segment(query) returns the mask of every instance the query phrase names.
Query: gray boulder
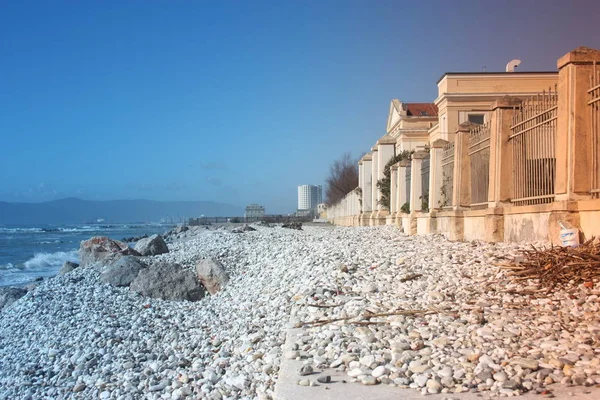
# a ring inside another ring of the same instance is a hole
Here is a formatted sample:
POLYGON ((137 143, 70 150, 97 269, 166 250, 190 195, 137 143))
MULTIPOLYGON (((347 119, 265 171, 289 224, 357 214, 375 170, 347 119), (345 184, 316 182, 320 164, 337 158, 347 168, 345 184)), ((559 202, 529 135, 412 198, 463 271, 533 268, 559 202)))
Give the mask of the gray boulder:
POLYGON ((302 223, 300 222, 291 222, 289 221, 284 223, 280 226, 283 228, 285 228, 297 230, 302 230, 302 223))
POLYGON ((180 300, 197 301, 204 297, 205 292, 204 288, 194 273, 178 264, 163 262, 152 264, 147 268, 141 269, 139 273, 130 286, 130 290, 137 292, 144 296, 155 298, 160 298, 166 300, 180 300))
POLYGON ((65 261, 63 265, 59 271, 58 275, 64 275, 70 272, 79 267, 79 264, 73 262, 67 261, 65 261))
POLYGON ((9 306, 22 297, 27 294, 27 290, 22 288, 12 287, 0 287, 0 311, 9 306))
POLYGON ((243 225, 243 226, 235 228, 231 231, 234 233, 241 233, 253 231, 256 231, 256 229, 246 224, 243 225))
POLYGON ((97 236, 81 242, 79 253, 80 263, 82 267, 98 264, 105 265, 109 264, 126 255, 141 256, 138 252, 131 248, 125 243, 105 237, 97 236))
POLYGON ((102 282, 110 284, 114 286, 128 286, 138 275, 140 270, 147 267, 141 260, 133 256, 124 256, 119 259, 110 265, 101 273, 100 278, 102 282))
POLYGON ((210 294, 214 295, 224 287, 229 282, 229 276, 220 262, 213 259, 205 259, 199 261, 196 266, 196 273, 202 284, 210 294))
POLYGON ((189 227, 187 226, 179 226, 175 228, 173 230, 175 234, 179 234, 185 232, 189 230, 189 227))
POLYGON ((169 252, 168 248, 161 235, 156 234, 146 238, 144 238, 138 241, 135 246, 135 250, 143 256, 149 256, 167 253, 169 252))

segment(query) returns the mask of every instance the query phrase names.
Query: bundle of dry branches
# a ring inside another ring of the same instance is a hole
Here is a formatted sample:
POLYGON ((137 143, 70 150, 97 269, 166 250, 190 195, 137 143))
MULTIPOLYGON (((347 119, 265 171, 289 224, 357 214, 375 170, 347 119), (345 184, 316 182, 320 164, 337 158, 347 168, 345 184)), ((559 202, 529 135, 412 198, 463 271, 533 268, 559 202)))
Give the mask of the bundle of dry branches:
POLYGON ((531 250, 522 251, 524 260, 517 262, 513 262, 500 268, 512 270, 508 275, 517 280, 537 279, 540 287, 550 290, 557 286, 563 286, 571 282, 575 284, 583 284, 588 287, 593 287, 594 281, 600 279, 600 242, 593 238, 575 248, 567 247, 553 246, 549 248, 538 250, 533 245, 531 250))

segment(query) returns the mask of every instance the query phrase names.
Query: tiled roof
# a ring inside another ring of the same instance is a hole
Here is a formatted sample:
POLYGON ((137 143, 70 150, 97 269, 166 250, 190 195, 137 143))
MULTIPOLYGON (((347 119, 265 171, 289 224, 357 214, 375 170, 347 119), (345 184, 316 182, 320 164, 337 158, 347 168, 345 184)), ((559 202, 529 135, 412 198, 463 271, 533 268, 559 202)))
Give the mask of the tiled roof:
POLYGON ((407 116, 438 116, 438 110, 436 105, 432 103, 402 103, 407 112, 407 116))

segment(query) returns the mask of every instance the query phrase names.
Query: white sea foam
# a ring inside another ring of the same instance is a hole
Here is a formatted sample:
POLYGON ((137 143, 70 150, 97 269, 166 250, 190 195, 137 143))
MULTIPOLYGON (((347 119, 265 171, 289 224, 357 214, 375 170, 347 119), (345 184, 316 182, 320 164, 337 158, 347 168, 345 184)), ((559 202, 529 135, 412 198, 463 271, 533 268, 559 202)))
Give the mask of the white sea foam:
POLYGON ((35 233, 42 232, 44 231, 40 228, 6 228, 0 227, 0 233, 35 233))
POLYGON ((0 270, 3 271, 15 271, 17 270, 12 263, 8 263, 4 265, 0 265, 0 270))
POLYGON ((44 269, 50 267, 54 267, 61 266, 65 261, 69 261, 78 262, 78 251, 76 250, 66 252, 44 253, 36 253, 34 257, 24 263, 25 269, 44 269))

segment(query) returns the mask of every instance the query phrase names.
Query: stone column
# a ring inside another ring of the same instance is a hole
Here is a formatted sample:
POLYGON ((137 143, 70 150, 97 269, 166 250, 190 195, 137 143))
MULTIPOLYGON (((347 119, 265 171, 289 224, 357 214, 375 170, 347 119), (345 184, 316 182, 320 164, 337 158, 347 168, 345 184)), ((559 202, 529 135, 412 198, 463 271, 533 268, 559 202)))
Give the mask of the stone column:
POLYGON ((375 216, 378 209, 378 190, 377 186, 378 166, 378 151, 377 146, 372 147, 371 178, 371 208, 372 212, 371 217, 375 216))
POLYGON ((362 192, 361 199, 362 197, 362 209, 363 213, 371 212, 371 191, 372 161, 372 157, 371 153, 367 153, 361 160, 362 164, 362 174, 360 178, 360 185, 362 192))
POLYGON ((579 47, 560 58, 556 64, 559 70, 558 85, 558 104, 556 150, 556 175, 555 186, 556 200, 575 200, 589 198, 592 180, 591 117, 588 104, 589 96, 587 92, 590 85, 590 77, 594 70, 598 71, 598 66, 594 67, 594 63, 600 63, 600 50, 583 47, 579 47))
POLYGON ((520 106, 521 102, 520 100, 508 96, 498 100, 492 105, 490 143, 489 178, 488 201, 489 199, 488 208, 494 208, 509 204, 512 197, 513 185, 513 157, 511 144, 509 140, 514 113, 514 108, 520 106))
POLYGON ((454 210, 466 208, 470 207, 470 161, 468 151, 469 140, 468 136, 471 130, 479 125, 469 122, 465 122, 460 124, 456 132, 455 141, 454 177, 453 186, 453 197, 452 205, 454 210))
POLYGON ((430 168, 429 191, 429 210, 431 211, 440 208, 443 181, 442 172, 442 153, 444 148, 449 142, 442 139, 438 139, 431 144, 430 157, 430 168))
POLYGON ((397 209, 398 174, 398 167, 397 163, 392 165, 390 169, 391 172, 390 177, 391 180, 390 185, 390 214, 395 215, 398 210, 397 209))
POLYGON ((420 212, 422 208, 422 179, 421 175, 422 161, 430 155, 425 151, 418 151, 412 155, 411 166, 411 182, 410 205, 410 212, 420 212))
POLYGON ((362 189, 360 190, 364 189, 363 184, 364 184, 363 179, 364 181, 364 169, 362 157, 358 162, 358 171, 359 175, 358 182, 358 187, 362 189))

